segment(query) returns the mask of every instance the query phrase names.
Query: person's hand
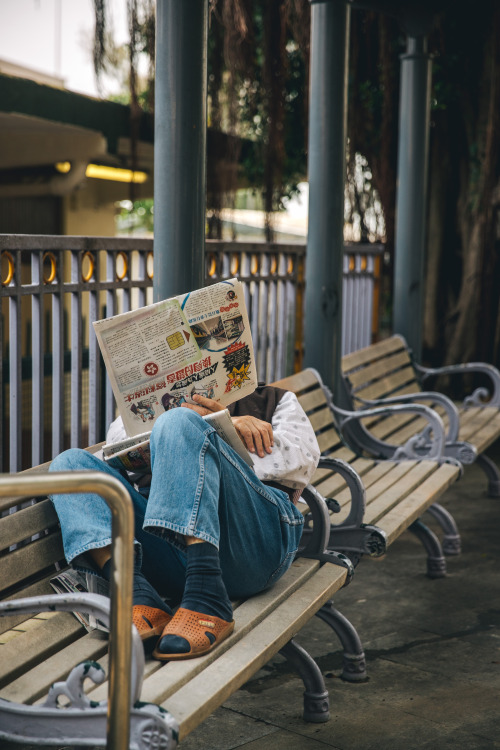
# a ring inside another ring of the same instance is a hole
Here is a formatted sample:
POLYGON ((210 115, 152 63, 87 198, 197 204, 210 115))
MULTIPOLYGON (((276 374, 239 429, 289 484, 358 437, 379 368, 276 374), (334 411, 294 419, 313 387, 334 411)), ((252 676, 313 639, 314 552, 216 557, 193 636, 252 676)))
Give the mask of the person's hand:
POLYGON ((219 411, 223 411, 225 407, 224 407, 217 401, 203 396, 199 394, 194 394, 193 397, 194 404, 184 402, 181 406, 195 411, 202 416, 219 411))
POLYGON ((254 417, 247 415, 237 417, 233 417, 232 421, 240 438, 250 453, 256 453, 263 458, 266 452, 270 454, 274 445, 273 432, 271 424, 254 417))

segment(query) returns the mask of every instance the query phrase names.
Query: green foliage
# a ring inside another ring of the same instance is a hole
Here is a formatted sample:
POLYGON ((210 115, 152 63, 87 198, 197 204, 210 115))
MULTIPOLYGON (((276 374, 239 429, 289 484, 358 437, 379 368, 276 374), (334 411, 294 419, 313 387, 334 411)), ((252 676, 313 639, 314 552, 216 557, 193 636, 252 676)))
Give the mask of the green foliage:
POLYGON ((121 201, 118 205, 118 212, 116 216, 116 220, 117 228, 120 233, 142 234, 149 233, 153 233, 154 227, 154 203, 153 198, 133 201, 121 201))

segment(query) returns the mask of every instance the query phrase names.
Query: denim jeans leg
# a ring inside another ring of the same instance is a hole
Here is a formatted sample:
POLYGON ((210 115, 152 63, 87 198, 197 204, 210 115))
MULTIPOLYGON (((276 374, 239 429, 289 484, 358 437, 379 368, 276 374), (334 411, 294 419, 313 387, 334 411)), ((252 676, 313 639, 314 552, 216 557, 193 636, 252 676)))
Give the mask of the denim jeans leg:
POLYGON ((230 596, 248 596, 264 589, 280 577, 290 565, 296 552, 302 531, 303 518, 285 493, 262 484, 253 471, 217 434, 211 426, 192 410, 180 408, 166 413, 156 421, 151 440, 151 449, 153 476, 143 528, 168 539, 175 544, 182 545, 184 536, 194 536, 209 542, 219 549, 223 577, 230 596))
MULTIPOLYGON (((166 542, 143 531, 143 521, 148 500, 132 486, 118 471, 87 451, 80 449, 69 449, 58 456, 51 462, 50 471, 90 470, 103 472, 117 478, 127 489, 133 502, 135 526, 135 547, 145 575, 160 593, 178 599, 183 591, 184 581, 185 559, 166 542)), ((70 493, 51 495, 60 523, 66 560, 82 568, 93 570, 91 563, 85 553, 92 549, 105 547, 111 544, 111 513, 106 503, 99 495, 91 493, 70 493)))

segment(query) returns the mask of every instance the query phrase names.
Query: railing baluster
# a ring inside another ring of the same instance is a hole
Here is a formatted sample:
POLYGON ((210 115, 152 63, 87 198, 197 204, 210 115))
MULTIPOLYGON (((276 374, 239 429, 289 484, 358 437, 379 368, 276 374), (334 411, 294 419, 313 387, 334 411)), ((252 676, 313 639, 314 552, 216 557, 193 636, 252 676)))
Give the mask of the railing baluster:
POLYGON ((268 269, 269 279, 267 283, 269 299, 268 304, 267 344, 267 363, 265 377, 266 382, 272 382, 276 380, 277 338, 277 291, 276 280, 272 277, 273 263, 273 259, 268 257, 268 269))
POLYGON ((89 290, 89 316, 88 325, 89 347, 88 400, 88 441, 90 446, 98 442, 100 438, 100 387, 101 383, 99 361, 99 348, 95 335, 93 335, 93 322, 99 319, 100 265, 97 259, 94 271, 93 285, 89 290))
MULTIPOLYGON (((116 312, 116 292, 112 286, 115 275, 115 268, 114 257, 112 253, 107 250, 106 257, 106 279, 109 286, 106 295, 106 312, 105 317, 112 317, 116 312)), ((105 388, 105 429, 108 429, 115 416, 115 401, 110 381, 106 372, 104 372, 105 388)))
POLYGON ((71 386, 70 390, 71 396, 71 416, 70 443, 71 447, 80 447, 82 436, 81 432, 82 420, 82 382, 81 378, 82 366, 82 311, 80 287, 81 259, 81 251, 71 251, 71 258, 71 325, 71 386))
POLYGON ((258 377, 259 381, 266 381, 266 376, 267 351, 268 343, 268 323, 269 309, 268 305, 269 297, 269 286, 264 277, 268 276, 269 272, 269 257, 265 254, 261 252, 259 260, 260 275, 261 279, 259 283, 260 288, 258 337, 257 352, 257 363, 258 377))
POLYGON ((52 293, 52 459, 63 450, 64 442, 64 372, 63 297, 62 284, 64 255, 60 254, 57 272, 57 290, 52 293))
POLYGON ((32 287, 31 302, 31 325, 32 329, 31 346, 31 354, 32 368, 31 377, 32 393, 31 416, 31 457, 32 465, 37 465, 43 462, 42 452, 44 425, 44 399, 43 395, 44 377, 43 354, 44 350, 43 341, 43 303, 42 290, 43 278, 42 255, 41 251, 32 251, 31 256, 31 283, 32 287))
POLYGON ((286 372, 286 355, 287 347, 286 334, 287 330, 286 323, 286 316, 287 312, 286 303, 286 290, 284 278, 286 273, 286 253, 280 252, 278 258, 278 264, 277 268, 278 280, 276 283, 276 293, 277 297, 276 302, 276 312, 277 316, 276 331, 276 346, 275 369, 273 380, 278 380, 285 376, 286 372))
POLYGON ((9 408, 10 430, 9 459, 9 472, 17 472, 21 467, 22 425, 22 385, 21 372, 22 362, 21 339, 21 251, 16 251, 14 258, 14 282, 16 286, 15 292, 9 299, 9 316, 10 320, 9 333, 9 408))

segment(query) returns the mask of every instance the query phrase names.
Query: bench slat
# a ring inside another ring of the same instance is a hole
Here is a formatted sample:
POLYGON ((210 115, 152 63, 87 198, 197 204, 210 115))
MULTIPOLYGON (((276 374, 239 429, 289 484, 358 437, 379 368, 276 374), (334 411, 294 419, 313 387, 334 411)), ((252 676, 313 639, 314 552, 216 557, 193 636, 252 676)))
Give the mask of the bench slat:
MULTIPOLYGON (((404 498, 408 497, 423 482, 436 471, 436 462, 423 461, 414 466, 389 487, 384 483, 380 482, 370 488, 365 516, 366 522, 385 528, 385 515, 404 498)), ((394 471, 390 476, 394 478, 398 472, 394 471)), ((457 475, 459 470, 455 466, 457 475)), ((435 482, 436 487, 439 482, 435 482)))
MULTIPOLYGON (((371 485, 375 483, 392 471, 393 471, 396 465, 394 462, 388 461, 382 461, 377 464, 361 475, 362 481, 366 491, 369 489, 371 485)), ((350 491, 344 486, 345 488, 335 494, 335 499, 343 506, 351 501, 350 491)), ((318 488, 322 495, 327 486, 323 483, 321 483, 318 488)))
POLYGON ((316 433, 323 429, 328 427, 331 428, 332 424, 332 416, 331 411, 327 406, 309 415, 309 419, 316 433))
POLYGON ((500 411, 494 408, 486 408, 469 415, 467 411, 461 413, 461 427, 459 433, 460 439, 473 441, 475 445, 478 445, 478 450, 484 450, 477 444, 483 439, 488 446, 500 431, 500 411), (482 431, 484 431, 484 436, 480 437, 482 431), (488 439, 492 436, 492 440, 488 439))
MULTIPOLYGON (((399 487, 399 492, 404 485, 407 475, 411 474, 415 467, 415 462, 411 462, 407 461, 399 463, 389 461, 389 466, 384 466, 385 471, 382 475, 378 472, 369 473, 362 478, 366 493, 366 507, 364 521, 368 523, 374 523, 372 520, 368 521, 365 519, 374 517, 369 510, 371 505, 377 502, 381 502, 379 497, 383 497, 395 486, 399 487)), ((350 506, 350 493, 346 490, 335 497, 341 505, 342 509, 335 517, 337 523, 342 521, 347 517, 350 506)))
POLYGON ((313 614, 341 588, 345 580, 346 571, 339 567, 326 564, 309 580, 307 588, 301 588, 257 626, 234 648, 222 655, 201 674, 192 680, 173 696, 161 704, 172 713, 180 723, 180 741, 228 698, 289 641, 309 620, 313 614))
POLYGON ((64 562, 64 555, 61 537, 59 533, 52 533, 12 552, 0 558, 0 582, 3 591, 49 568, 57 562, 64 562))
POLYGON ((411 523, 416 520, 442 495, 443 491, 451 486, 456 480, 460 470, 451 464, 443 464, 436 472, 418 486, 409 497, 397 504, 384 518, 382 527, 386 533, 388 545, 392 544, 411 523))
POLYGON ((290 390, 298 394, 300 392, 317 385, 318 382, 316 374, 312 369, 309 368, 282 379, 273 383, 274 386, 288 390, 290 390))
POLYGON ((321 406, 327 406, 327 399, 322 389, 318 384, 317 388, 305 394, 298 397, 298 400, 304 410, 307 414, 321 406))
POLYGON ((405 343, 400 337, 396 335, 346 355, 342 356, 342 369, 346 372, 394 352, 401 350, 406 349, 405 343))
POLYGON ((8 700, 29 704, 33 704, 43 699, 44 701, 52 683, 66 679, 72 668, 81 662, 89 660, 98 661, 108 649, 108 642, 97 638, 92 634, 87 634, 70 613, 70 616, 79 629, 77 633, 80 637, 65 647, 63 641, 57 651, 23 673, 0 691, 0 696, 8 700))
MULTIPOLYGON (((81 636, 86 632, 72 614, 61 612, 49 620, 42 622, 39 627, 29 632, 23 633, 0 647, 1 662, 0 667, 0 686, 5 685, 8 680, 12 680, 22 673, 34 666, 40 664, 54 653, 81 636)), ((5 697, 2 689, 1 696, 5 697)))
POLYGON ((411 392, 415 392, 413 368, 407 367, 370 385, 358 389, 356 395, 363 399, 370 400, 385 398, 394 397, 401 393, 403 387, 407 390, 409 386, 411 392))
POLYGON ((500 414, 495 418, 497 419, 491 421, 476 432, 471 439, 471 441, 476 447, 479 454, 483 453, 486 449, 496 441, 500 435, 500 414))
POLYGON ((40 502, 27 508, 22 509, 11 514, 2 519, 2 537, 0 543, 3 549, 5 549, 24 540, 29 538, 44 529, 54 527, 58 525, 58 519, 55 510, 51 501, 47 499, 40 502))
MULTIPOLYGON (((411 361, 407 353, 403 351, 371 363, 366 366, 350 372, 348 378, 352 389, 355 392, 362 386, 379 380, 384 377, 389 373, 393 373, 403 368, 411 367, 411 361)), ((415 384, 415 391, 421 390, 414 375, 412 380, 415 384)))
MULTIPOLYGON (((48 595, 54 593, 49 581, 54 575, 53 571, 50 575, 29 586, 25 587, 20 591, 13 595, 9 595, 8 600, 14 600, 26 597, 48 595)), ((25 613, 27 614, 12 615, 0 617, 0 634, 1 634, 15 627, 21 623, 33 617, 32 613, 25 613)))
POLYGON ((350 458, 344 458, 348 454, 352 459, 356 455, 349 449, 344 446, 337 432, 334 428, 331 428, 317 436, 318 443, 321 453, 331 455, 337 458, 341 458, 344 460, 350 460, 350 458))

